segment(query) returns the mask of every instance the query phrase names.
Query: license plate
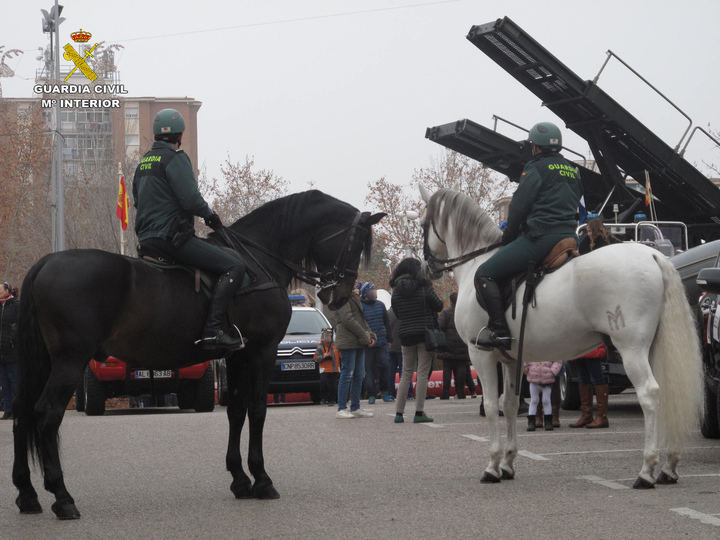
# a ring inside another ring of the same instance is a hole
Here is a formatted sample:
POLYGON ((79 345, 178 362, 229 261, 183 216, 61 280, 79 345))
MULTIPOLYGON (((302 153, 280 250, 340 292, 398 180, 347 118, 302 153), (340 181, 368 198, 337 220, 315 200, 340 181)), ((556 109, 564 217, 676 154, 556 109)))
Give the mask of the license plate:
POLYGON ((289 362, 281 364, 281 371, 302 370, 314 370, 316 365, 314 361, 309 361, 305 362, 289 362))
MULTIPOLYGON (((165 379, 172 378, 172 370, 153 370, 153 379, 165 379)), ((134 373, 134 379, 150 379, 150 370, 136 370, 134 373)))

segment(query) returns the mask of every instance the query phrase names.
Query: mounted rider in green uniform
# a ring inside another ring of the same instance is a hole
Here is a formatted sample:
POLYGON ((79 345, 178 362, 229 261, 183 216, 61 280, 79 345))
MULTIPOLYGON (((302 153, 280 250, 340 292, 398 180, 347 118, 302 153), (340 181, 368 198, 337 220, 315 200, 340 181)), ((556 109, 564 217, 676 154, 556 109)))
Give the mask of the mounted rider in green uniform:
POLYGON ((244 342, 241 336, 235 336, 225 330, 225 321, 227 308, 245 273, 245 264, 239 257, 194 236, 194 215, 203 218, 206 224, 215 231, 223 227, 219 216, 211 210, 199 191, 190 160, 186 153, 179 149, 186 124, 181 114, 173 109, 162 109, 156 116, 153 124, 154 144, 141 160, 136 169, 133 184, 134 205, 137 210, 136 214, 135 229, 141 248, 150 249, 164 254, 176 261, 218 275, 205 327, 197 343, 201 348, 226 352, 243 348, 244 342))
POLYGON ((482 332, 471 342, 479 347, 507 350, 511 348, 511 336, 505 316, 505 305, 499 284, 504 280, 527 270, 530 260, 540 264, 558 242, 564 238, 575 237, 578 223, 578 208, 582 193, 578 168, 559 153, 562 147, 561 132, 557 126, 547 121, 534 125, 529 133, 528 142, 532 144, 533 158, 525 166, 517 188, 510 203, 507 224, 502 237, 502 247, 477 269, 474 281, 478 302, 487 310, 489 317, 487 332, 482 332))

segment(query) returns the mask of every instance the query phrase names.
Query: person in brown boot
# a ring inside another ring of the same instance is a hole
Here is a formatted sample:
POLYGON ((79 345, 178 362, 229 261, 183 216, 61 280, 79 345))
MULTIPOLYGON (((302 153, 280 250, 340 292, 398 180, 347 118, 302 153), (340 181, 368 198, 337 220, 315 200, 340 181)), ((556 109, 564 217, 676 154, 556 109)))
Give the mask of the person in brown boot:
POLYGON ((609 428, 609 423, 607 418, 608 400, 608 395, 609 393, 608 384, 596 385, 595 390, 597 405, 597 413, 593 421, 585 426, 587 428, 609 428))
MULTIPOLYGON (((604 409, 602 413, 605 419, 604 421, 607 425, 607 400, 608 388, 602 368, 602 360, 606 354, 605 346, 603 345, 595 350, 580 358, 573 361, 573 365, 578 376, 578 386, 581 404, 581 417, 574 423, 568 426, 572 428, 577 428, 589 425, 593 421, 592 414, 592 405, 593 385, 596 390, 604 388, 604 409)), ((599 410, 600 408, 602 391, 598 391, 597 400, 599 410)), ((608 427, 606 426, 596 425, 595 427, 608 427)), ((600 409, 598 412, 600 416, 600 409)))
POLYGON ((593 390, 591 385, 587 384, 579 384, 578 386, 581 404, 581 416, 577 421, 569 425, 570 428, 578 428, 583 427, 591 423, 593 418, 592 415, 592 402, 593 390))

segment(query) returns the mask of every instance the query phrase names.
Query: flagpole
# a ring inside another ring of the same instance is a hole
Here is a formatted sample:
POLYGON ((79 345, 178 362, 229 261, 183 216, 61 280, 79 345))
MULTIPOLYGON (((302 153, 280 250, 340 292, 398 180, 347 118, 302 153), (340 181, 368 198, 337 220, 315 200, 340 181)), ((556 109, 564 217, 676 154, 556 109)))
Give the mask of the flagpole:
POLYGON ((649 173, 646 169, 644 172, 646 181, 645 187, 646 191, 646 199, 648 203, 647 207, 648 206, 650 214, 650 221, 656 221, 655 214, 654 201, 653 199, 649 173))
MULTIPOLYGON (((125 242, 126 244, 125 238, 122 218, 120 221, 120 254, 125 256, 125 249, 126 247, 125 242)), ((118 162, 118 184, 119 186, 123 175, 122 174, 122 167, 120 162, 118 162)))

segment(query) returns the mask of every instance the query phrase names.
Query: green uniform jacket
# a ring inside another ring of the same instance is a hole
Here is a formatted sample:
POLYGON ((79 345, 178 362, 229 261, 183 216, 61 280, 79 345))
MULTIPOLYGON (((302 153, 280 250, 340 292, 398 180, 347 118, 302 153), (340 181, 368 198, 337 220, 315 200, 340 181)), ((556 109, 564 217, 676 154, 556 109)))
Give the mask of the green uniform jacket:
POLYGON ((136 233, 140 242, 150 238, 171 239, 174 234, 181 230, 193 230, 193 216, 207 217, 211 214, 211 210, 199 191, 189 158, 182 150, 176 151, 172 145, 163 141, 155 141, 152 147, 140 161, 136 169, 133 184, 134 205, 137 210, 135 222, 136 233))
POLYGON ((578 206, 582 195, 582 189, 578 168, 557 152, 540 154, 527 163, 522 173, 519 184, 509 205, 508 222, 503 238, 504 245, 511 242, 522 233, 532 239, 548 234, 561 234, 574 235, 577 227, 578 206))

